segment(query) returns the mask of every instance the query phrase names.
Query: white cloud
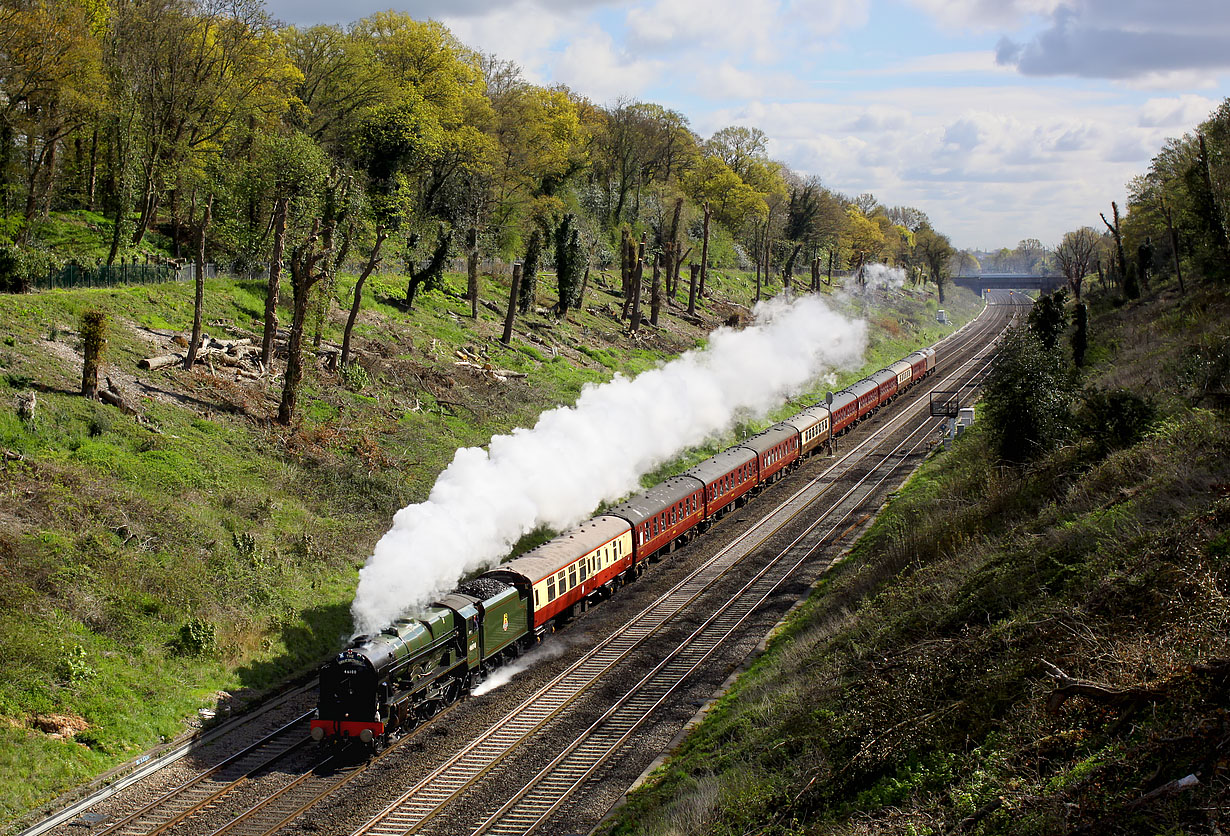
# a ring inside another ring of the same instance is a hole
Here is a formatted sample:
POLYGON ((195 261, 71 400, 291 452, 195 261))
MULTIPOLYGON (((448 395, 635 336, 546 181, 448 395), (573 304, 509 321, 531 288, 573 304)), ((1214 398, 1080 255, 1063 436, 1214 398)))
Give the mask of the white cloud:
POLYGON ((1062 0, 909 0, 910 4, 926 12, 946 27, 956 29, 990 30, 1016 26, 1031 16, 1050 15, 1060 4, 1062 0))
POLYGON ((1174 129, 1186 129, 1207 117, 1219 105, 1216 100, 1193 94, 1187 94, 1171 98, 1151 98, 1141 107, 1137 124, 1142 127, 1174 129))
POLYGON ((555 79, 601 103, 610 103, 622 97, 639 97, 664 71, 664 61, 640 58, 619 47, 608 33, 594 27, 572 39, 558 56, 553 67, 555 79))

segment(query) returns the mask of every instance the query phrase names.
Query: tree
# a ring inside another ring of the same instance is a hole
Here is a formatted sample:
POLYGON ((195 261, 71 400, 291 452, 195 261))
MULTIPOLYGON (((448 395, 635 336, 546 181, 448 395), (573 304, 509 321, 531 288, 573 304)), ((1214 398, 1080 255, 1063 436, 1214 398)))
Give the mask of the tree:
POLYGON ((200 167, 193 155, 216 155, 233 128, 285 112, 290 103, 293 88, 303 77, 290 61, 260 0, 143 0, 132 18, 132 32, 124 37, 123 49, 133 53, 127 62, 135 73, 136 112, 139 116, 139 165, 140 169, 139 218, 130 242, 140 244, 166 193, 166 184, 178 182, 181 166, 200 167))
POLYGON ((732 126, 717 130, 705 144, 706 153, 718 159, 741 179, 748 174, 755 162, 764 160, 768 139, 767 135, 758 128, 742 126, 732 126))
POLYGON ((564 216, 556 230, 555 239, 555 256, 559 297, 556 310, 561 319, 566 318, 568 308, 579 304, 581 298, 582 280, 588 267, 580 241, 580 234, 576 226, 576 216, 570 213, 564 216))
POLYGON ((541 254, 543 237, 541 230, 535 228, 531 233, 523 259, 522 274, 518 296, 518 308, 522 314, 529 313, 534 304, 537 291, 537 276, 541 254))
POLYGON ((294 418, 298 392, 303 376, 302 345, 309 297, 312 288, 324 275, 319 265, 331 254, 329 249, 319 245, 324 226, 334 224, 336 220, 331 211, 326 210, 323 220, 316 218, 307 239, 293 249, 290 266, 293 294, 293 311, 287 349, 287 357, 283 389, 277 417, 279 423, 289 426, 294 418))
POLYGON ((1017 327, 1008 331, 1000 342, 995 361, 988 373, 983 394, 984 414, 990 436, 1000 459, 1008 462, 1021 463, 1037 458, 1055 447, 1067 437, 1071 426, 1070 407, 1073 394, 1070 379, 1061 353, 1047 350, 1032 330, 1017 327))
POLYGON ((925 265, 931 279, 937 286, 939 304, 943 304, 945 300, 945 288, 948 278, 949 264, 955 252, 947 236, 937 232, 924 225, 915 235, 915 247, 925 265))
POLYGON ((195 362, 202 338, 204 286, 206 263, 205 257, 206 249, 206 237, 210 223, 214 197, 211 192, 205 204, 202 219, 199 226, 194 274, 195 282, 193 327, 190 342, 184 360, 184 369, 190 369, 195 362))
POLYGON ((447 261, 452 246, 452 232, 443 224, 439 225, 436 244, 425 264, 418 266, 421 262, 417 255, 417 248, 421 237, 416 233, 411 233, 405 253, 405 262, 408 278, 405 304, 409 308, 413 307, 414 300, 420 287, 431 288, 433 282, 440 276, 447 261))
POLYGON ((101 364, 101 358, 106 345, 106 317, 104 313, 95 309, 85 310, 81 317, 81 324, 80 328, 83 346, 83 364, 81 394, 89 399, 96 399, 98 388, 98 374, 101 364))
POLYGON ((1076 300, 1080 301, 1083 279, 1091 272, 1099 242, 1100 236, 1092 227, 1086 226, 1065 234, 1061 242, 1055 249, 1055 258, 1064 274, 1076 300))
POLYGON ((1083 368, 1088 345, 1088 309, 1084 301, 1078 301, 1075 308, 1074 317, 1075 328, 1071 340, 1074 364, 1078 368, 1083 368))
POLYGON ((1031 308, 1028 319, 1030 329, 1042 346, 1048 351, 1054 351, 1068 323, 1066 310, 1067 292, 1061 289, 1049 294, 1042 295, 1031 308))
POLYGON ((386 228, 379 226, 376 230, 374 243, 364 266, 358 277, 354 288, 352 304, 344 330, 339 368, 344 368, 349 361, 352 331, 361 307, 363 286, 367 279, 382 261, 381 254, 382 247, 389 234, 386 228))
POLYGON ((99 115, 103 101, 102 41, 100 34, 106 11, 87 2, 14 0, 0 12, 0 137, 4 142, 0 185, 7 189, 10 142, 17 137, 23 137, 25 150, 20 156, 24 174, 25 205, 17 235, 18 243, 25 243, 40 207, 48 208, 53 193, 60 150, 69 137, 99 115))

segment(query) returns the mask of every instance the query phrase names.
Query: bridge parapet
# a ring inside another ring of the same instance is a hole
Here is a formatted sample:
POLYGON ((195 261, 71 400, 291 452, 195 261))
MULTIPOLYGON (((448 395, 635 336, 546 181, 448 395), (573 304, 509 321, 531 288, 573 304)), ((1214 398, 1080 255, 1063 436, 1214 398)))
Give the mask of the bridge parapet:
POLYGON ((953 283, 980 293, 985 290, 993 289, 1012 290, 1029 290, 1034 289, 1050 293, 1066 285, 1066 277, 1059 275, 1033 275, 990 274, 986 275, 953 277, 953 283))

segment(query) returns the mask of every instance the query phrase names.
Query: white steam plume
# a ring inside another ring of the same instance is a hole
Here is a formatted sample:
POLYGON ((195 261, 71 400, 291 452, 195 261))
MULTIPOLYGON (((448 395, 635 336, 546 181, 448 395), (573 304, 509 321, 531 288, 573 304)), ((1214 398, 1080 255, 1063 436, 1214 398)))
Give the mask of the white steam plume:
POLYGON ((554 409, 542 414, 534 427, 494 437, 487 448, 459 448, 452 463, 438 478, 427 500, 400 510, 363 570, 351 612, 358 632, 377 631, 403 613, 426 606, 471 571, 496 565, 520 537, 544 524, 561 530, 586 518, 601 502, 614 500, 637 488, 639 477, 683 451, 729 429, 738 419, 761 416, 832 368, 858 367, 866 344, 866 324, 839 315, 814 296, 791 302, 779 298, 756 306, 754 324, 742 330, 719 329, 712 334, 708 345, 631 379, 618 375, 606 384, 586 386, 575 406, 554 409))
POLYGON ((879 291, 898 290, 904 287, 906 279, 905 271, 898 267, 890 267, 881 263, 875 262, 863 266, 863 279, 861 283, 856 274, 847 279, 844 288, 846 294, 853 296, 868 296, 874 292, 879 291))

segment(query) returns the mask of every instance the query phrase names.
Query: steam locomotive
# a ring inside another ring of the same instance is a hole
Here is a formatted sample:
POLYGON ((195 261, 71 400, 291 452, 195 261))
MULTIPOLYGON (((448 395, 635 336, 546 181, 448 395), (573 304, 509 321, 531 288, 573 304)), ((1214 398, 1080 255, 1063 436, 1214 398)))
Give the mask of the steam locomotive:
POLYGON ((912 354, 766 430, 637 495, 528 552, 457 588, 415 617, 399 619, 378 634, 359 636, 321 668, 318 710, 311 722, 311 737, 327 745, 357 741, 375 750, 432 716, 482 682, 490 672, 530 649, 543 637, 643 573, 646 562, 676 549, 823 446, 831 453, 834 440, 936 369, 936 349, 928 348, 912 354))

